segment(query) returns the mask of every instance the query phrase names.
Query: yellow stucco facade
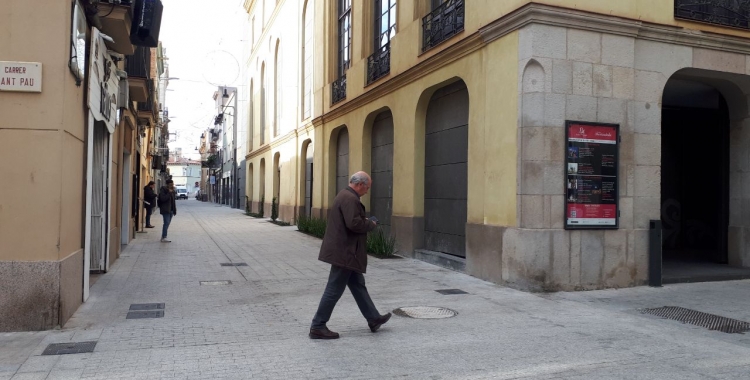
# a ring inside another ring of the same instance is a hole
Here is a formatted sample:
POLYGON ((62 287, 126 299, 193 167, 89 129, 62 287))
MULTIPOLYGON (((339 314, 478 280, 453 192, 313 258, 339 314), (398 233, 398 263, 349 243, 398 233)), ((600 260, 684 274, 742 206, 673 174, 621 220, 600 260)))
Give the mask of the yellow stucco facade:
MULTIPOLYGON (((314 49, 313 112, 310 119, 301 120, 283 136, 260 138, 260 130, 270 131, 272 123, 260 116, 262 97, 273 98, 268 92, 274 65, 259 52, 248 60, 248 69, 253 79, 253 142, 248 157, 248 191, 256 212, 260 197, 265 194, 265 215, 270 213, 270 197, 278 193, 281 200, 281 219, 290 222, 307 213, 305 199, 311 199, 311 216, 324 217, 341 183, 342 172, 371 171, 374 166, 373 125, 383 114, 393 118, 391 230, 403 255, 421 258, 429 243, 430 216, 426 206, 431 200, 427 156, 433 157, 425 137, 437 123, 426 121, 440 102, 433 96, 461 81, 468 96, 466 162, 465 230, 458 233, 466 247, 453 253, 460 269, 481 278, 522 287, 550 289, 584 289, 644 285, 648 272, 648 221, 659 215, 659 177, 661 161, 644 157, 644 145, 660 152, 661 97, 669 79, 681 70, 694 68, 746 75, 749 31, 745 29, 675 18, 675 0, 581 1, 564 0, 448 1, 441 18, 461 7, 462 30, 436 45, 423 49, 425 16, 431 13, 431 0, 392 0, 396 10, 395 33, 388 36, 388 72, 372 81, 367 70, 373 68, 375 1, 353 2, 342 16, 336 2, 314 1, 314 49), (607 231, 573 231, 564 226, 564 123, 567 119, 619 124, 622 135, 618 227, 607 231), (339 22, 344 16, 351 19, 348 69, 341 73, 339 22), (308 141, 314 148, 312 182, 306 184, 305 147, 308 141), (340 84, 345 82, 345 93, 341 99, 340 84), (337 147, 349 147, 343 156, 337 147), (281 172, 274 160, 278 153, 281 172)), ((278 3, 267 20, 254 22, 260 36, 256 51, 270 54, 276 28, 304 18, 302 9, 286 13, 287 2, 278 3)), ((273 1, 246 1, 249 16, 265 13, 273 1)), ((729 245, 735 248, 744 228, 733 222, 729 224, 729 245)), ((300 90, 300 67, 283 80, 296 83, 287 86, 300 90)), ((746 262, 740 250, 730 248, 729 262, 746 262)), ((302 65, 302 58, 285 56, 284 67, 302 65)), ((376 206, 369 195, 361 199, 369 211, 376 206)), ((301 105, 299 96, 289 104, 301 105)), ((305 35, 298 29, 292 35, 305 35)))

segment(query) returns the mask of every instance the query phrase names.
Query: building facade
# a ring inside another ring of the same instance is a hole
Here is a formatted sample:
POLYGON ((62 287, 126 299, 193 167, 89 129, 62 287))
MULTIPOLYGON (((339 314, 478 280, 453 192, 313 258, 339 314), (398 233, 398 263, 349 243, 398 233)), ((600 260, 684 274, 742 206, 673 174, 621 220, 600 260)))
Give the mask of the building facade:
POLYGON ((688 265, 697 271, 750 266, 746 174, 749 168, 747 110, 750 39, 748 9, 736 2, 671 0, 602 2, 598 1, 386 0, 309 2, 247 1, 246 6, 255 25, 253 39, 257 54, 249 61, 254 91, 253 148, 248 155, 249 190, 255 210, 260 199, 280 198, 283 220, 292 221, 301 214, 324 218, 330 203, 354 171, 372 172, 373 187, 362 203, 396 239, 400 254, 457 268, 477 277, 522 288, 565 290, 645 285, 651 259, 656 258, 651 270, 688 265), (292 87, 298 110, 283 109, 280 124, 275 113, 277 51, 283 51, 283 70, 293 65, 295 75, 283 76, 282 94, 292 87), (307 110, 307 51, 313 51, 310 123, 283 123, 288 117, 303 120, 307 110), (662 225, 662 242, 649 250, 649 231, 662 225), (283 18, 285 26, 297 20, 301 30, 276 31, 283 18), (313 11, 311 32, 306 35, 308 8, 313 11))
POLYGON ((133 239, 137 217, 131 211, 138 209, 138 192, 150 175, 150 159, 143 139, 151 133, 148 128, 139 129, 138 104, 154 94, 154 89, 145 89, 141 100, 130 83, 128 62, 139 48, 129 39, 136 9, 148 0, 109 2, 82 0, 51 2, 42 7, 23 1, 10 0, 1 16, 0 57, 3 68, 0 74, 0 113, 4 116, 0 124, 0 139, 7 147, 0 151, 0 173, 5 179, 0 187, 3 198, 0 202, 0 289, 0 331, 41 330, 63 325, 87 298, 92 274, 106 272, 119 255, 121 244, 133 239))
MULTIPOLYGON (((314 43, 316 33, 322 33, 322 29, 314 29, 314 25, 323 25, 315 6, 323 6, 323 2, 301 1, 247 0, 245 6, 249 19, 251 44, 248 48, 245 71, 246 85, 248 90, 247 117, 240 119, 240 125, 247 128, 245 175, 246 194, 249 204, 248 210, 257 214, 262 208, 265 215, 270 216, 272 202, 275 197, 279 206, 279 219, 286 221, 294 221, 304 207, 305 195, 305 178, 300 174, 307 164, 300 159, 300 151, 312 155, 315 130, 313 120, 322 112, 321 100, 322 78, 315 69, 323 67, 322 50, 314 43), (316 80, 318 90, 317 95, 315 91, 316 80)), ((312 167, 311 159, 308 168, 312 167)))

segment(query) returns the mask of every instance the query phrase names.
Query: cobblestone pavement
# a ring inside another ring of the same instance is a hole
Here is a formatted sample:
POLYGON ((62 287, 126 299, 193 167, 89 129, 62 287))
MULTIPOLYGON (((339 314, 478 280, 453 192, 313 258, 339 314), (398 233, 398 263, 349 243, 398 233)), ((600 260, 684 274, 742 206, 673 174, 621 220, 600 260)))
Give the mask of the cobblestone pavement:
POLYGON ((641 314, 639 308, 675 305, 750 321, 750 281, 679 285, 575 293, 531 294, 499 286, 411 259, 371 260, 366 277, 371 295, 382 313, 404 306, 442 306, 458 311, 458 317, 436 320, 420 320, 395 316, 375 334, 371 333, 347 290, 328 325, 343 335, 336 341, 309 340, 306 333, 326 282, 329 266, 316 260, 320 240, 298 233, 295 227, 280 227, 225 207, 190 200, 178 202, 179 213, 171 225, 171 244, 159 243, 160 225, 132 242, 112 268, 91 287, 91 297, 61 330, 41 332, 0 333, 0 379, 394 379, 750 379, 750 336, 722 333, 641 314), (98 341, 93 353, 49 356, 40 355, 49 343, 98 341), (163 319, 125 319, 131 303, 166 303, 163 319), (469 293, 462 295, 442 295, 434 290, 458 288, 469 293), (200 285, 200 281, 231 281, 230 285, 200 285), (244 268, 219 266, 228 262, 245 262, 244 268))

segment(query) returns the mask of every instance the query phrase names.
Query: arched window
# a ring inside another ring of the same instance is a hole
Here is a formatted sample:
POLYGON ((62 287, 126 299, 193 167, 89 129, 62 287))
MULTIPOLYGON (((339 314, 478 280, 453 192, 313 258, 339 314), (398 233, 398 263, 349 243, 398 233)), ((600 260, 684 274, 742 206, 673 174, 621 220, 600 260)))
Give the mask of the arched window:
POLYGON ((261 67, 261 84, 260 99, 260 145, 265 144, 266 115, 266 87, 265 66, 264 62, 261 67))
POLYGON ((273 89, 274 99, 274 136, 278 136, 281 132, 282 97, 281 95, 282 81, 282 76, 281 57, 280 42, 277 40, 275 52, 275 57, 274 68, 275 72, 273 89))
POLYGON ((303 15, 303 26, 304 24, 302 39, 303 43, 302 48, 302 116, 303 120, 311 117, 312 82, 313 64, 313 15, 311 12, 311 7, 312 1, 308 0, 305 4, 303 15))

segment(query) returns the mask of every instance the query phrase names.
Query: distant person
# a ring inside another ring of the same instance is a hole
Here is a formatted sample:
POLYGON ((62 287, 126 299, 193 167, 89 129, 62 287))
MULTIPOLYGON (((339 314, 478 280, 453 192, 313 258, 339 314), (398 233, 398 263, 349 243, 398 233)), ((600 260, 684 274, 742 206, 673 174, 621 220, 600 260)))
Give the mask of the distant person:
POLYGON ((156 206, 156 200, 157 196, 155 192, 155 181, 150 181, 147 186, 144 187, 144 207, 146 210, 146 228, 156 228, 151 223, 151 217, 153 210, 156 206))
POLYGON ((377 221, 366 218, 364 206, 360 203, 360 197, 366 194, 372 185, 370 176, 364 172, 357 172, 351 178, 348 187, 338 193, 328 213, 327 225, 318 259, 332 265, 327 284, 311 326, 309 334, 310 339, 338 339, 339 334, 328 329, 326 324, 329 320, 335 306, 347 286, 352 294, 371 331, 375 332, 390 319, 391 313, 380 315, 369 295, 365 283, 364 273, 366 272, 367 261, 366 244, 367 233, 376 228, 377 221))
POLYGON ((161 242, 169 243, 170 242, 167 238, 168 229, 173 216, 176 216, 176 206, 175 189, 173 180, 166 180, 166 186, 161 187, 158 197, 158 201, 161 215, 163 216, 163 227, 162 231, 161 242))

